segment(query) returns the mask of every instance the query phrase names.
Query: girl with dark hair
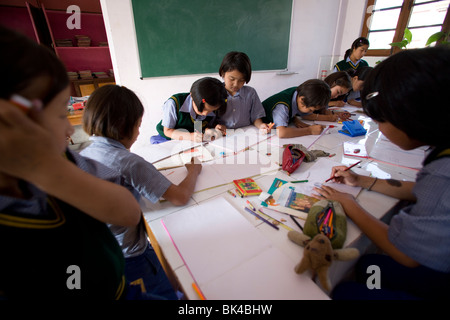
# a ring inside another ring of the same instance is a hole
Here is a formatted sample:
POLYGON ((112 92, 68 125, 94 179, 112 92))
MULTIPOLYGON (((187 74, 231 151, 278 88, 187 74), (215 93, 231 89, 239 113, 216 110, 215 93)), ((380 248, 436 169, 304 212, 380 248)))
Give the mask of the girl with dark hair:
POLYGON ((351 78, 351 83, 352 85, 350 91, 345 95, 344 101, 353 106, 362 107, 360 99, 360 93, 364 86, 364 82, 374 68, 370 67, 363 67, 356 70, 350 69, 347 70, 351 78))
POLYGON ((219 74, 224 80, 224 84, 228 94, 228 105, 226 113, 219 117, 218 121, 229 129, 235 129, 251 125, 253 125, 264 132, 270 131, 268 125, 261 120, 265 116, 265 112, 258 95, 255 89, 249 86, 244 85, 250 81, 252 71, 250 59, 245 53, 233 51, 226 54, 219 69, 219 74))
POLYGON ((415 182, 386 179, 358 175, 344 167, 334 167, 331 176, 335 182, 358 186, 403 200, 407 200, 410 204, 402 208, 392 218, 389 225, 375 218, 358 204, 352 196, 329 187, 315 188, 318 193, 318 198, 340 201, 347 215, 385 254, 363 256, 356 266, 357 283, 343 283, 335 289, 333 297, 348 299, 444 299, 450 297, 450 186, 450 143, 448 131, 448 121, 450 114, 446 94, 450 81, 450 49, 444 46, 428 48, 405 50, 390 57, 376 66, 365 81, 362 93, 362 103, 364 111, 377 123, 381 132, 390 140, 404 150, 411 150, 421 146, 431 146, 431 151, 424 160, 423 167, 418 173, 415 182), (370 290, 367 286, 369 265, 380 267, 381 288, 370 290), (427 106, 431 106, 438 116, 428 119, 424 115, 427 106))
MULTIPOLYGON (((134 92, 123 86, 111 85, 106 85, 95 90, 87 101, 83 117, 83 128, 90 136, 91 144, 79 153, 84 156, 100 162, 120 174, 123 178, 121 184, 128 188, 138 200, 143 196, 153 203, 158 202, 161 197, 175 205, 184 205, 189 201, 202 168, 201 164, 186 164, 187 176, 179 185, 174 185, 151 164, 129 150, 138 137, 144 111, 142 104, 134 92)), ((113 225, 109 226, 121 246, 125 259, 125 273, 128 281, 133 282, 142 281, 147 293, 168 299, 178 299, 148 239, 143 219, 137 226, 125 227, 113 225)))
POLYGON ((215 137, 226 134, 226 126, 218 124, 216 118, 224 113, 227 108, 227 93, 223 84, 217 79, 210 77, 205 77, 194 82, 189 93, 183 93, 175 94, 166 101, 163 107, 163 119, 158 123, 157 128, 159 136, 154 136, 150 139, 152 144, 159 143, 172 139, 179 140, 190 140, 199 142, 208 137, 215 137))
POLYGON ((368 51, 369 45, 369 41, 364 37, 358 37, 352 44, 350 49, 346 50, 344 57, 344 59, 335 64, 334 72, 339 71, 344 71, 351 68, 356 70, 356 69, 369 65, 366 61, 362 59, 368 51))
POLYGON ((85 299, 100 300, 124 298, 128 292, 124 272, 124 259, 120 247, 105 223, 127 226, 136 226, 141 218, 140 206, 131 193, 123 187, 115 183, 120 181, 119 175, 96 162, 85 158, 67 149, 67 137, 74 131, 67 117, 67 107, 70 91, 66 70, 55 54, 48 49, 13 31, 0 27, 0 67, 6 80, 0 87, 0 252, 0 299, 35 300, 85 299), (15 105, 22 105, 21 110, 15 105))

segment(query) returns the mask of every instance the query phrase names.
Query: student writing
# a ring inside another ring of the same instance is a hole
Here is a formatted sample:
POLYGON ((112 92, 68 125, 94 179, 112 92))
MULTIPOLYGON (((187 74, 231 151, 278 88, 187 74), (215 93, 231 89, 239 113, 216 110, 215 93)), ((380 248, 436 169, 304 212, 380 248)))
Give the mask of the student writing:
POLYGON ((219 69, 219 74, 224 80, 225 88, 228 94, 227 103, 227 109, 225 113, 218 118, 218 122, 224 125, 229 129, 235 129, 251 125, 253 125, 266 133, 269 129, 267 124, 261 120, 265 115, 265 111, 255 89, 249 86, 244 85, 250 81, 252 72, 250 59, 245 53, 233 51, 226 54, 219 69))
MULTIPOLYGON (((165 103, 163 107, 163 118, 157 126, 157 130, 160 136, 165 139, 184 140, 188 140, 200 142, 204 139, 206 140, 226 133, 226 127, 220 124, 216 124, 216 116, 226 111, 227 105, 227 93, 223 84, 217 79, 209 77, 205 77, 194 82, 189 93, 181 93, 171 96, 165 103), (205 132, 205 137, 201 134, 205 132)), ((155 139, 152 143, 157 142, 155 139)))
MULTIPOLYGON (((174 185, 151 164, 139 156, 129 151, 139 134, 139 130, 144 112, 143 106, 135 93, 125 87, 114 85, 106 85, 95 90, 87 101, 83 117, 83 128, 90 136, 91 144, 79 153, 84 156, 98 161, 119 174, 124 180, 120 183, 127 187, 134 195, 138 201, 142 195, 154 203, 162 197, 176 205, 183 205, 187 203, 193 192, 197 178, 201 171, 201 164, 186 164, 187 176, 179 185, 174 185)), ((138 226, 128 227, 109 225, 111 229, 122 248, 125 258, 125 272, 128 280, 132 282, 142 279, 148 293, 169 299, 177 298, 152 247, 147 238, 144 222, 141 221, 138 226)))
MULTIPOLYGON (((297 115, 303 117, 313 113, 315 110, 319 110, 327 106, 331 95, 330 87, 323 80, 312 79, 304 82, 299 86, 286 89, 270 97, 263 101, 263 105, 265 109, 266 115, 265 122, 274 122, 277 134, 281 138, 288 138, 313 134, 314 135, 320 134, 325 127, 321 125, 308 125, 297 118, 297 115), (295 127, 289 126, 292 121, 295 127)), ((313 117, 317 118, 318 115, 313 117)))
POLYGON ((336 200, 342 204, 347 215, 385 254, 363 256, 356 266, 357 283, 344 283, 336 288, 334 294, 335 298, 415 299, 420 298, 432 299, 449 297, 450 277, 450 239, 448 235, 450 231, 450 143, 448 137, 447 123, 450 116, 450 110, 447 106, 445 92, 450 82, 450 49, 445 47, 433 47, 431 48, 406 50, 390 57, 376 66, 365 81, 362 93, 362 105, 366 114, 376 121, 381 132, 396 145, 405 150, 410 150, 422 146, 430 146, 432 150, 425 159, 423 168, 419 171, 415 182, 389 179, 380 179, 358 175, 341 167, 334 167, 331 176, 335 181, 382 193, 400 199, 410 201, 410 204, 400 209, 388 224, 375 218, 358 204, 353 197, 326 186, 314 189, 319 193, 318 198, 336 200), (368 265, 380 266, 382 287, 378 290, 371 290, 366 287, 368 265), (432 119, 423 118, 423 110, 426 105, 432 105, 439 116, 432 119))
POLYGON ((0 89, 0 249, 2 262, 0 266, 0 296, 7 300, 22 299, 44 300, 65 299, 91 299, 100 300, 126 298, 127 286, 124 275, 124 260, 122 251, 105 223, 129 226, 137 225, 141 216, 139 204, 127 189, 115 183, 121 179, 116 173, 106 167, 67 150, 67 136, 73 133, 73 128, 67 118, 67 105, 70 93, 69 82, 64 66, 50 50, 13 31, 0 27, 0 66, 8 80, 0 89), (33 108, 26 113, 8 101, 13 94, 19 94, 33 103, 33 108), (76 266, 81 273, 78 288, 72 288, 68 271, 69 266, 76 266), (97 179, 92 173, 103 177, 97 179))

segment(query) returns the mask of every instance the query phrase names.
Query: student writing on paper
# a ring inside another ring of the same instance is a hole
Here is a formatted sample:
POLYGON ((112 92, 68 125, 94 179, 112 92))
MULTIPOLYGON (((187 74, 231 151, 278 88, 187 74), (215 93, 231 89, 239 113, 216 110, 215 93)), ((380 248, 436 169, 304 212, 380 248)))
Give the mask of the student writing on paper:
POLYGON ((331 95, 330 88, 323 80, 312 79, 306 81, 297 87, 288 88, 266 99, 263 103, 266 114, 265 122, 274 122, 277 134, 281 138, 288 138, 309 135, 319 135, 325 127, 321 125, 309 125, 301 121, 297 116, 302 118, 311 114, 316 110, 319 110, 327 106, 331 95), (290 123, 294 123, 295 127, 288 126, 290 123))
POLYGON ((69 80, 65 68, 53 52, 24 36, 0 26, 0 67, 8 81, 0 89, 0 299, 19 300, 27 299, 52 301, 62 299, 109 300, 126 298, 127 286, 124 275, 124 260, 121 248, 105 223, 127 226, 136 226, 141 216, 139 204, 127 189, 113 182, 119 181, 120 177, 117 173, 94 161, 85 158, 67 149, 67 136, 73 133, 73 128, 67 118, 67 105, 70 93, 69 80), (33 106, 27 113, 8 101, 14 93, 32 102, 33 106))
POLYGON ((373 69, 372 67, 366 66, 368 67, 363 67, 356 69, 358 70, 349 69, 346 71, 351 77, 351 83, 352 85, 350 90, 345 96, 344 101, 351 105, 358 107, 362 107, 360 100, 360 92, 364 85, 365 80, 373 69))
MULTIPOLYGON (((121 184, 127 187, 139 201, 141 195, 155 203, 162 197, 176 205, 184 205, 189 201, 202 168, 201 164, 186 164, 187 175, 179 185, 174 185, 151 164, 129 150, 138 137, 144 111, 143 106, 135 93, 125 87, 114 85, 106 85, 95 90, 87 101, 83 117, 83 128, 90 136, 91 144, 80 153, 84 156, 96 160, 118 173, 122 178, 121 184)), ((114 234, 122 248, 125 258, 125 272, 128 280, 132 282, 142 279, 148 293, 160 297, 171 299, 177 298, 152 247, 147 238, 144 221, 141 220, 137 226, 129 227, 110 225, 110 229, 114 234)))
POLYGON ((170 139, 179 140, 189 140, 199 142, 210 139, 212 137, 221 136, 226 134, 226 125, 217 124, 217 116, 223 114, 227 108, 227 92, 223 84, 217 79, 209 77, 205 77, 194 82, 189 93, 179 93, 172 96, 166 101, 163 107, 163 118, 156 128, 160 136, 152 137, 152 143, 159 143, 170 139))
POLYGON ((401 209, 392 219, 388 225, 372 216, 357 203, 353 197, 328 187, 316 188, 320 198, 336 200, 342 204, 347 215, 386 255, 364 255, 356 267, 356 271, 358 283, 345 283, 337 287, 334 294, 334 298, 393 299, 409 298, 442 299, 450 297, 450 144, 448 137, 448 121, 450 113, 445 93, 450 82, 450 48, 442 46, 429 48, 406 50, 390 57, 376 66, 364 83, 362 94, 362 102, 365 113, 378 123, 380 131, 390 140, 404 150, 411 150, 421 146, 431 146, 432 150, 426 158, 415 182, 399 181, 391 179, 386 180, 358 175, 341 167, 334 168, 331 173, 335 181, 355 186, 359 186, 397 198, 410 201, 409 205, 401 209), (381 274, 381 290, 371 290, 367 288, 367 268, 371 265, 379 266, 381 274), (427 104, 434 107, 440 116, 429 119, 423 118, 423 109, 427 104))
POLYGON ((227 103, 227 111, 217 119, 219 123, 225 125, 227 129, 235 129, 251 125, 253 125, 264 132, 270 132, 268 125, 261 120, 265 115, 265 111, 255 89, 249 86, 244 85, 250 81, 252 72, 250 59, 245 53, 232 51, 226 54, 219 69, 219 74, 224 80, 224 84, 228 94, 227 103))

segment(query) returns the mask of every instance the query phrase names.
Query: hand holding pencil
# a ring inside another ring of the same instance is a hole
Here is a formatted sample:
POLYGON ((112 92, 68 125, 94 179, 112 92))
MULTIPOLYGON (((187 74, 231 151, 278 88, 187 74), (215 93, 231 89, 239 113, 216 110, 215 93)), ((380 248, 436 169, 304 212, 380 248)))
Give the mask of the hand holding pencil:
POLYGON ((326 182, 333 180, 334 182, 341 183, 351 186, 357 186, 358 184, 358 179, 359 175, 355 173, 350 170, 352 168, 361 162, 362 161, 359 161, 349 167, 343 166, 336 166, 332 168, 332 172, 330 178, 325 181, 326 182))

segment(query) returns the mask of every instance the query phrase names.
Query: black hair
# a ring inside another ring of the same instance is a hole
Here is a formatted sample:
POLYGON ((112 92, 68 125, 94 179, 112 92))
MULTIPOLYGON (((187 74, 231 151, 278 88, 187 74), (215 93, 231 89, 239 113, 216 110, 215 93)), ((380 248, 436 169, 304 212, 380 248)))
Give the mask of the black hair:
POLYGON ((364 37, 360 37, 353 41, 350 49, 346 50, 344 57, 344 61, 345 60, 350 56, 353 51, 354 50, 364 45, 370 46, 368 39, 364 37))
POLYGON ((450 48, 442 46, 419 49, 409 49, 393 55, 376 66, 365 81, 361 95, 364 111, 374 120, 380 122, 388 122, 402 131, 411 138, 432 146, 449 146, 448 121, 450 117, 450 110, 448 103, 447 94, 450 82, 450 48))
POLYGON ((221 115, 221 114, 225 113, 227 104, 227 93, 223 83, 215 78, 209 77, 205 77, 195 81, 192 85, 190 92, 191 96, 197 107, 200 112, 202 112, 204 108, 204 101, 210 105, 217 108, 216 112, 221 115))
POLYGON ((118 141, 122 139, 132 137, 134 128, 144 113, 144 109, 142 103, 133 91, 125 87, 116 85, 106 85, 97 89, 92 93, 87 101, 83 116, 83 130, 90 135, 102 136, 114 139, 118 141))
POLYGON ((356 76, 358 77, 358 80, 366 81, 365 80, 373 69, 374 68, 369 66, 365 66, 363 67, 357 68, 356 70, 352 68, 345 70, 352 78, 356 76))
POLYGON ((326 107, 330 100, 331 96, 331 92, 330 87, 327 83, 322 80, 316 79, 311 79, 304 82, 297 87, 297 97, 303 96, 303 102, 306 107, 320 106, 322 108, 326 107))
POLYGON ((246 53, 241 52, 233 51, 226 54, 222 61, 221 65, 219 69, 219 75, 224 78, 225 73, 230 71, 237 70, 244 75, 246 83, 250 82, 252 70, 251 63, 249 58, 246 53))
POLYGON ((0 88, 0 98, 4 99, 8 99, 15 93, 19 94, 31 85, 39 77, 47 77, 50 82, 43 97, 28 97, 31 98, 40 98, 45 106, 49 102, 60 92, 69 85, 69 81, 66 70, 63 64, 51 50, 35 42, 23 35, 15 31, 0 26, 0 42, 1 46, 0 55, 0 68, 6 81, 2 81, 0 88))
POLYGON ((351 78, 349 74, 345 71, 338 71, 333 73, 332 73, 325 78, 324 81, 332 88, 335 86, 340 86, 346 88, 350 88, 352 87, 351 78))

